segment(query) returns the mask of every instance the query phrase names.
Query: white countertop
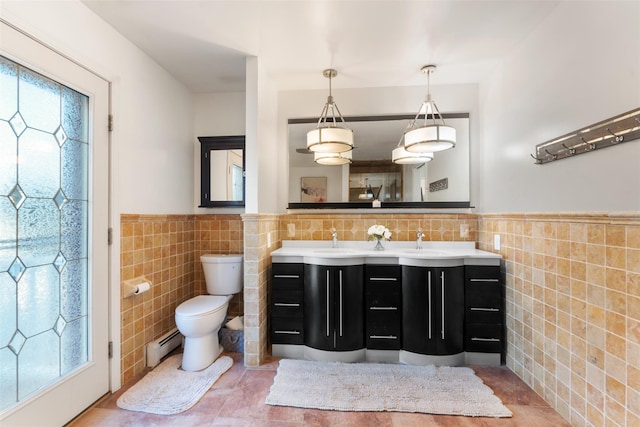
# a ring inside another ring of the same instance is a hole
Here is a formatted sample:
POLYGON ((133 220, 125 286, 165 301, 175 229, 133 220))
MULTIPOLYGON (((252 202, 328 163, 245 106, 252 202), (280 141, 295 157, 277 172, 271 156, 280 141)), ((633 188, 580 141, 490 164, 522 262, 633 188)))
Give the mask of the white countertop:
POLYGON ((374 251, 375 241, 338 241, 338 248, 332 248, 332 241, 325 241, 283 240, 281 248, 272 252, 272 262, 299 263, 326 265, 390 264, 432 267, 444 267, 464 265, 499 265, 502 257, 498 254, 475 249, 475 242, 438 242, 426 241, 422 242, 422 249, 416 249, 416 242, 410 241, 383 241, 385 251, 374 251))

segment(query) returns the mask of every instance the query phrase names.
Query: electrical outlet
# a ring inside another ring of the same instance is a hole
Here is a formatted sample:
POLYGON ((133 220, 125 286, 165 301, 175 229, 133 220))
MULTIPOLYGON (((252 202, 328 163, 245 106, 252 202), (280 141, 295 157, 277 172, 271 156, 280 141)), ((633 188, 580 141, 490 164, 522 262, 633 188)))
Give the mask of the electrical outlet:
POLYGON ((267 235, 267 247, 271 247, 271 240, 272 240, 271 236, 271 232, 268 232, 267 235))
POLYGON ((468 238, 469 236, 469 225, 465 223, 461 223, 460 226, 460 237, 463 238, 468 238))
POLYGON ((494 237, 494 250, 495 250, 499 251, 501 248, 501 241, 500 236, 499 234, 495 234, 494 237))
POLYGON ((287 224, 287 234, 289 238, 291 238, 295 237, 295 232, 296 226, 295 228, 295 223, 291 223, 287 224))

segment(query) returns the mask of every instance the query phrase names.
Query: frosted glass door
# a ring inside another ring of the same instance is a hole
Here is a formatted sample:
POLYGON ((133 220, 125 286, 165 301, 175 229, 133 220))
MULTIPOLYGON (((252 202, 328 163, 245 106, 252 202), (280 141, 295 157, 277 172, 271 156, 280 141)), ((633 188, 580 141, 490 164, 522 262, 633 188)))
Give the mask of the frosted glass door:
MULTIPOLYGON (((96 360, 105 360, 104 356, 96 357, 93 325, 97 321, 104 322, 108 319, 94 316, 105 311, 96 307, 91 297, 101 294, 91 275, 93 264, 108 261, 92 259, 92 212, 93 192, 91 188, 93 140, 91 129, 94 104, 92 97, 40 73, 7 56, 0 55, 0 385, 0 425, 5 415, 16 416, 7 423, 40 423, 38 416, 53 424, 61 412, 56 403, 44 405, 52 412, 38 415, 34 410, 44 394, 53 393, 53 403, 62 400, 68 408, 78 411, 74 394, 101 395, 107 382, 99 380, 101 390, 96 393, 72 385, 70 389, 56 390, 59 384, 72 384, 71 378, 91 369, 96 360)), ((108 378, 108 365, 101 363, 102 376, 108 378)), ((76 414, 62 415, 62 423, 76 414)))

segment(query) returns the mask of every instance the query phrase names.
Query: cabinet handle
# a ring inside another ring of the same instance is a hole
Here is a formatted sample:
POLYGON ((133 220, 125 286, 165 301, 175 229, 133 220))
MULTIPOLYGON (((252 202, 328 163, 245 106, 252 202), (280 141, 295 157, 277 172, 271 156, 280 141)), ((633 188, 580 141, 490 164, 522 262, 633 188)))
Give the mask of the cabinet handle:
POLYGON ((274 278, 279 278, 294 279, 298 279, 301 277, 298 275, 282 275, 276 274, 275 273, 274 278))
POLYGON ((342 271, 340 268, 339 273, 339 311, 340 309, 339 318, 339 334, 341 338, 343 335, 343 286, 342 275, 342 271))
POLYGON ((428 338, 432 340, 432 299, 431 278, 431 271, 428 271, 428 338))
POLYGON ((300 335, 300 331, 292 330, 294 331, 280 330, 275 330, 274 333, 277 334, 281 334, 296 335, 300 335))
POLYGON ((471 282, 499 282, 499 279, 493 278, 488 278, 484 279, 480 278, 472 278, 468 280, 471 282))
POLYGON ((445 273, 443 270, 441 273, 441 329, 441 337, 443 341, 445 338, 445 273))
POLYGON ((326 336, 329 337, 330 335, 330 300, 329 302, 330 294, 329 284, 330 280, 330 272, 327 268, 326 273, 326 336))
POLYGON ((395 311, 399 308, 390 306, 388 307, 381 307, 373 306, 369 308, 372 311, 395 311))
POLYGON ((471 341, 491 342, 500 342, 501 340, 497 338, 485 338, 473 337, 472 336, 471 341))
POLYGON ((394 277, 370 277, 369 280, 372 281, 397 281, 398 279, 394 277))
POLYGON ((487 308, 475 307, 471 307, 470 310, 473 311, 493 312, 498 312, 501 310, 498 308, 487 308))
POLYGON ((370 335, 369 338, 372 339, 398 339, 398 337, 393 335, 382 336, 378 335, 370 335))
POLYGON ((285 307, 300 307, 300 304, 298 303, 281 303, 278 302, 274 303, 274 306, 285 307))

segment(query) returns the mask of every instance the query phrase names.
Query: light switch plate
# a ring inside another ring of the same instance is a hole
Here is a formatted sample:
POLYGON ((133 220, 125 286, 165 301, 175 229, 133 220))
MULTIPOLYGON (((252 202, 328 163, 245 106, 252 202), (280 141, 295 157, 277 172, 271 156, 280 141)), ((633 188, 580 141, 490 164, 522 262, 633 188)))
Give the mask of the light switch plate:
POLYGON ((495 234, 494 237, 494 250, 495 250, 499 251, 501 248, 501 241, 500 236, 499 234, 495 234))

